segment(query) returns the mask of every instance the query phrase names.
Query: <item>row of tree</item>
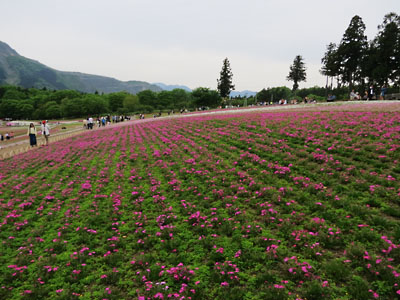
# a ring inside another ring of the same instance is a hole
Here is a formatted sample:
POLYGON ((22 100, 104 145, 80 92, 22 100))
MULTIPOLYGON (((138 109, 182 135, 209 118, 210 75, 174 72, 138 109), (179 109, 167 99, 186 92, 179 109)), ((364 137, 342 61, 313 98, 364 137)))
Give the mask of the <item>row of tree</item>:
POLYGON ((201 87, 189 92, 179 89, 157 93, 149 90, 143 91, 135 95, 124 92, 113 93, 105 95, 81 93, 77 91, 67 90, 52 91, 44 89, 25 89, 13 86, 6 86, 0 87, 0 118, 27 119, 40 119, 71 118, 112 113, 120 114, 137 113, 148 113, 156 111, 178 111, 183 109, 212 108, 228 105, 249 105, 261 102, 268 103, 275 103, 282 99, 288 99, 308 97, 317 100, 326 100, 329 78, 331 78, 330 88, 333 89, 333 79, 337 79, 337 85, 334 91, 338 99, 348 99, 348 91, 356 87, 360 92, 364 91, 367 84, 376 84, 380 86, 386 86, 391 90, 389 85, 400 86, 400 16, 395 13, 390 13, 385 16, 382 24, 378 26, 378 35, 369 43, 365 34, 365 25, 359 16, 353 17, 339 44, 331 43, 327 46, 327 51, 322 59, 322 66, 321 73, 327 76, 326 88, 314 87, 314 88, 298 90, 299 82, 306 80, 306 68, 303 59, 300 55, 296 56, 290 70, 287 80, 293 81, 293 88, 281 87, 270 88, 261 90, 255 97, 229 99, 229 95, 235 87, 232 80, 233 75, 228 58, 224 59, 220 77, 217 81, 217 90, 201 87))
MULTIPOLYGON (((15 86, 4 86, 0 87, 0 118, 23 119, 45 119, 72 118, 106 114, 124 114, 147 113, 158 111, 177 111, 198 109, 213 108, 226 104, 230 93, 234 87, 232 83, 232 72, 230 66, 229 60, 225 58, 218 82, 218 91, 203 87, 199 87, 191 92, 188 92, 182 89, 175 89, 171 91, 162 91, 157 93, 150 90, 145 90, 135 95, 130 94, 126 92, 119 92, 101 95, 97 93, 91 94, 83 93, 72 90, 64 90, 52 91, 45 89, 37 89, 33 88, 27 89, 15 86)), ((239 99, 234 102, 240 102, 239 99)))
POLYGON ((72 90, 59 90, 55 91, 44 89, 37 89, 33 88, 27 89, 15 86, 2 86, 0 89, 0 118, 25 119, 47 119, 83 117, 106 114, 122 114, 149 113, 157 111, 178 111, 184 109, 195 110, 193 109, 207 107, 214 108, 220 106, 222 100, 218 91, 202 87, 189 92, 181 89, 175 89, 171 91, 154 92, 149 90, 142 91, 135 96, 126 92, 120 92, 101 95, 97 93, 91 94, 83 93, 72 90))
POLYGON ((400 85, 400 16, 393 12, 386 15, 385 16, 382 24, 378 26, 378 32, 374 40, 368 41, 365 32, 366 27, 361 17, 356 15, 352 19, 339 44, 331 43, 327 46, 327 50, 322 60, 322 68, 321 73, 327 76, 327 85, 333 86, 333 79, 336 79, 339 87, 343 85, 348 86, 350 90, 355 86, 362 87, 371 84, 375 84, 381 86, 392 84, 398 86, 400 85), (331 79, 329 84, 329 78, 331 79))
MULTIPOLYGON (((179 111, 183 109, 193 110, 207 108, 215 108, 221 106, 237 106, 256 105, 262 103, 276 103, 281 99, 300 99, 306 97, 320 101, 325 99, 326 88, 316 87, 300 89, 294 94, 292 90, 284 86, 265 89, 258 92, 256 96, 248 97, 222 98, 219 91, 201 87, 190 92, 180 89, 169 91, 155 92, 146 90, 134 95, 125 92, 121 92, 101 95, 97 93, 91 94, 82 93, 71 90, 52 90, 31 88, 27 89, 15 86, 1 86, 0 91, 0 118, 25 119, 44 119, 73 118, 93 116, 108 114, 127 114, 150 113, 162 111, 179 111)), ((346 87, 335 89, 336 95, 342 95, 344 99, 348 93, 346 87)))

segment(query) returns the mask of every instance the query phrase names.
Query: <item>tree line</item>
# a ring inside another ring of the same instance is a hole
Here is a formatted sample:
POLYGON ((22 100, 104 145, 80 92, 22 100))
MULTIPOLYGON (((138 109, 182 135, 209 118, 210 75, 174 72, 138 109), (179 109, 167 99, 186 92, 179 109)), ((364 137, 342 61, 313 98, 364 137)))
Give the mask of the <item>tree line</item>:
MULTIPOLYGON (((134 95, 124 92, 120 92, 108 94, 84 93, 72 90, 54 90, 30 88, 28 89, 9 85, 0 87, 0 118, 25 119, 48 119, 77 118, 110 114, 115 114, 119 115, 162 112, 211 108, 230 106, 243 106, 256 105, 260 103, 276 103, 281 99, 290 99, 294 97, 293 91, 284 86, 265 89, 258 92, 256 96, 228 98, 222 98, 219 91, 203 87, 198 88, 190 92, 180 89, 157 92, 146 90, 134 95)), ((309 97, 319 101, 324 100, 325 88, 317 87, 298 89, 297 98, 309 97)), ((346 89, 342 87, 338 93, 348 94, 346 89)))
POLYGON ((6 85, 8 86, 0 86, 0 118, 25 119, 46 119, 69 118, 85 117, 106 114, 122 114, 150 113, 161 111, 167 111, 192 110, 203 107, 215 108, 221 105, 221 97, 218 91, 202 87, 189 92, 182 89, 176 89, 169 91, 154 92, 149 90, 145 90, 135 95, 124 92, 119 92, 107 94, 91 93, 84 93, 73 90, 53 90, 30 88, 27 89, 16 86, 6 85))
POLYGON ((119 92, 107 94, 91 93, 84 93, 72 90, 52 90, 31 88, 27 89, 15 86, 0 86, 0 118, 25 119, 48 119, 84 117, 105 114, 125 114, 148 113, 159 111, 172 111, 214 108, 221 106, 242 106, 260 103, 276 103, 281 99, 295 99, 300 100, 306 97, 320 101, 326 99, 328 89, 340 99, 348 99, 349 91, 355 88, 361 93, 371 84, 387 88, 387 93, 394 92, 400 85, 400 16, 393 12, 384 16, 383 23, 378 26, 378 32, 376 37, 368 42, 365 33, 366 27, 361 17, 356 15, 352 19, 339 44, 330 43, 321 61, 322 65, 321 72, 327 79, 325 88, 315 87, 304 89, 299 89, 299 82, 306 81, 306 67, 301 55, 296 56, 286 79, 294 82, 292 90, 286 87, 276 87, 260 90, 255 97, 244 97, 229 98, 231 91, 235 89, 232 79, 233 75, 228 58, 224 59, 220 77, 217 81, 217 90, 201 87, 189 92, 182 89, 157 92, 146 90, 134 95, 124 92, 119 92), (336 79, 336 87, 332 86, 336 79))
POLYGON ((326 85, 332 88, 334 79, 338 87, 345 86, 350 90, 356 87, 363 90, 368 86, 372 84, 380 86, 387 86, 391 85, 396 86, 400 86, 400 16, 393 12, 384 15, 384 20, 378 27, 378 34, 369 42, 365 33, 366 27, 361 17, 357 15, 352 18, 339 44, 333 43, 327 44, 327 49, 322 59, 322 65, 321 73, 326 76, 327 80, 326 85))

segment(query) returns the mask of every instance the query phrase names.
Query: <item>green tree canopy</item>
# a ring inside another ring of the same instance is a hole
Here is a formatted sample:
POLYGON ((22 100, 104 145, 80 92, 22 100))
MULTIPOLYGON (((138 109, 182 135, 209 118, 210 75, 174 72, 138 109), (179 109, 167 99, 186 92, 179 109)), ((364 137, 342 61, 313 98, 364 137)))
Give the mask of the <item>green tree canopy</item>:
POLYGON ((188 108, 190 106, 191 98, 191 93, 188 92, 182 89, 175 89, 170 92, 173 100, 173 108, 176 109, 188 108))
POLYGON ((298 55, 295 58, 293 63, 290 67, 290 71, 288 77, 287 75, 287 79, 288 81, 292 81, 294 82, 292 91, 295 92, 298 88, 299 87, 298 83, 302 81, 306 81, 306 68, 302 56, 298 55))
POLYGON ((332 82, 334 77, 338 77, 340 73, 341 63, 338 56, 338 47, 335 43, 331 43, 327 46, 327 50, 324 55, 324 56, 321 61, 322 65, 322 66, 320 73, 327 76, 327 81, 326 86, 328 86, 328 82, 329 76, 331 79, 331 89, 332 87, 332 82))
POLYGON ((154 107, 156 107, 157 106, 158 94, 150 90, 145 90, 140 92, 136 95, 139 97, 139 101, 141 105, 148 105, 154 107))
POLYGON ((221 98, 220 94, 216 91, 215 90, 211 90, 208 88, 203 87, 199 87, 192 92, 193 99, 196 106, 199 107, 208 107, 213 108, 218 107, 221 103, 221 98))
POLYGON ((107 96, 109 104, 109 109, 110 107, 111 112, 117 112, 118 110, 119 109, 123 107, 123 102, 128 93, 124 92, 115 92, 117 93, 112 93, 107 96))
POLYGON ((283 99, 284 99, 288 100, 291 96, 292 95, 292 91, 287 87, 285 86, 281 86, 283 87, 276 87, 272 88, 264 89, 257 93, 257 101, 260 102, 267 102, 267 103, 280 101, 278 100, 283 99))
POLYGON ((390 83, 388 81, 399 82, 400 56, 400 16, 392 12, 384 16, 383 24, 378 26, 379 32, 371 44, 369 60, 370 81, 375 81, 381 85, 390 83))
POLYGON ((83 101, 84 105, 84 109, 88 115, 92 115, 90 116, 102 114, 108 112, 108 108, 107 101, 102 97, 96 94, 86 94, 81 98, 83 101))
POLYGON ((341 43, 340 43, 337 51, 338 59, 341 63, 341 69, 342 81, 345 83, 349 83, 350 89, 351 89, 355 82, 362 83, 363 81, 362 74, 363 74, 362 70, 364 66, 365 57, 368 47, 367 37, 364 33, 366 28, 362 18, 357 15, 352 18, 350 23, 343 36, 341 43))
POLYGON ((235 89, 235 87, 232 83, 232 79, 233 75, 228 58, 224 58, 222 69, 220 73, 220 78, 216 80, 218 83, 217 88, 221 97, 225 98, 229 97, 231 91, 235 89))
POLYGON ((132 112, 130 113, 137 111, 137 110, 139 107, 139 97, 136 95, 128 95, 124 98, 123 103, 123 108, 128 112, 132 112))

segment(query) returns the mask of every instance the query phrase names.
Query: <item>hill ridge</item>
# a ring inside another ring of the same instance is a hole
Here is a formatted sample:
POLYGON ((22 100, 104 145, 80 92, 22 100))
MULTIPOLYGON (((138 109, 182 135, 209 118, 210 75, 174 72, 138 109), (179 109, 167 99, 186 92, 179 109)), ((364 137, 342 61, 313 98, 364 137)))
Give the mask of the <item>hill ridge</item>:
POLYGON ((80 72, 75 72, 61 71, 47 66, 35 60, 22 56, 15 50, 5 43, 0 40, 0 85, 8 84, 20 86, 26 88, 46 88, 58 90, 63 89, 70 89, 90 93, 96 92, 105 93, 124 91, 134 94, 144 90, 151 90, 157 92, 163 90, 156 85, 143 81, 137 81, 133 80, 127 81, 121 81, 114 78, 100 75, 89 74, 80 72))

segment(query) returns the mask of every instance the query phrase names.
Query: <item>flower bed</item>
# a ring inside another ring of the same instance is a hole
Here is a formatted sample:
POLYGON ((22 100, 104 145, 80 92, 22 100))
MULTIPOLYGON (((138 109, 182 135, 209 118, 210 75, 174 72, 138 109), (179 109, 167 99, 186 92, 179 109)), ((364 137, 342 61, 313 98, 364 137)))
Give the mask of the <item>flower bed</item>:
POLYGON ((400 112, 394 111, 267 112, 196 116, 174 119, 137 122, 104 130, 89 132, 1 162, 0 205, 0 258, 1 278, 0 298, 5 299, 323 299, 393 299, 399 295, 400 257, 400 165, 400 112))

